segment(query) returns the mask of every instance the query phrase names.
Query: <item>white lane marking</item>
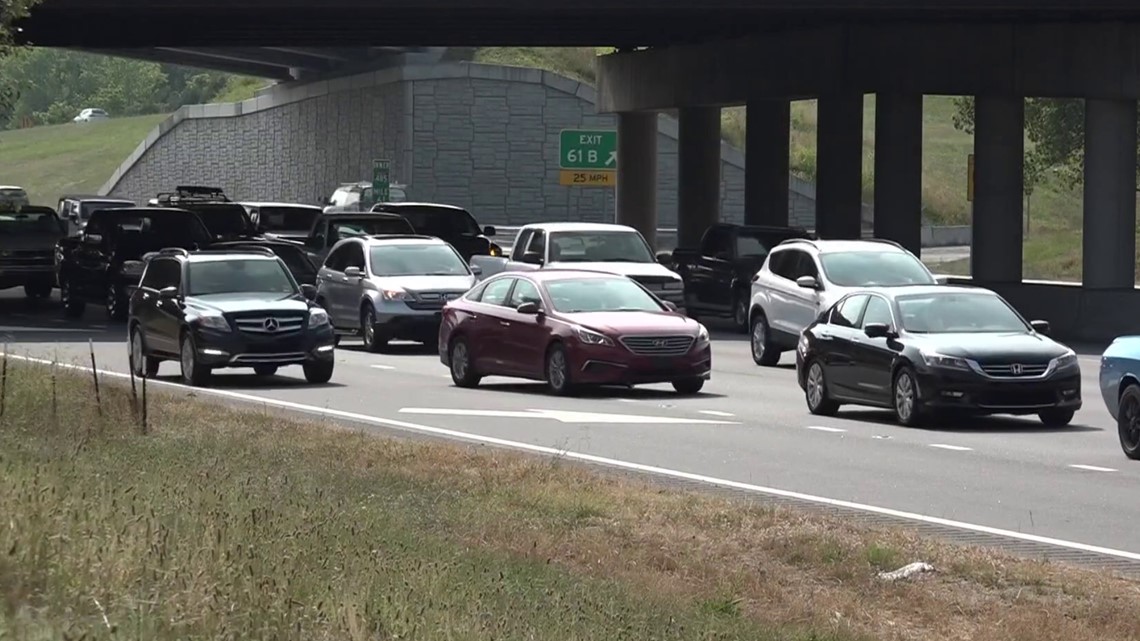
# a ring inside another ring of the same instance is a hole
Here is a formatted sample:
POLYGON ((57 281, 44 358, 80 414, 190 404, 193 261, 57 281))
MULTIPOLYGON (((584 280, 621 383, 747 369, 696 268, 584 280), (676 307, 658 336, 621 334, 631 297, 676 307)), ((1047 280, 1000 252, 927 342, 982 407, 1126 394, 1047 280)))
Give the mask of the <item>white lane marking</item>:
POLYGON ((972 451, 972 448, 968 447, 952 445, 942 444, 931 444, 930 447, 943 449, 955 451, 972 451))
POLYGON ((636 399, 624 398, 617 398, 616 400, 620 402, 631 403, 636 403, 640 402, 636 399))
POLYGON ((837 428, 824 426, 806 426, 806 429, 834 433, 839 433, 846 432, 846 430, 841 428, 837 428))
POLYGON ((723 417, 733 417, 736 416, 732 413, 720 411, 712 410, 700 410, 699 413, 712 416, 723 417))
MULTIPOLYGON (((369 367, 376 369, 383 370, 392 370, 397 369, 393 366, 378 364, 374 364, 369 367)), ((447 377, 450 378, 450 375, 447 377)))
MULTIPOLYGON (((420 433, 427 433, 472 442, 558 457, 633 471, 734 489, 871 513, 924 523, 948 527, 1131 560, 1140 562, 1140 553, 1132 552, 938 517, 758 485, 654 466, 465 432, 286 401, 226 390, 207 388, 192 388, 178 383, 151 379, 151 383, 201 394, 212 395, 257 404, 272 406, 321 417, 334 417, 361 423, 385 426, 420 433)), ((52 360, 11 354, 8 358, 51 366, 52 360)), ((128 380, 129 374, 105 370, 98 370, 101 375, 128 380)), ((82 366, 59 363, 60 368, 86 372, 91 370, 82 366)))
POLYGON ((1079 464, 1072 464, 1068 466, 1072 468, 1090 471, 1099 472, 1117 472, 1117 469, 1096 466, 1079 464))
POLYGON ((441 408, 400 408, 399 413, 412 414, 454 416, 470 416, 504 418, 552 419, 565 423, 645 424, 739 424, 734 422, 699 419, 620 414, 537 409, 530 409, 522 411, 486 410, 441 408))

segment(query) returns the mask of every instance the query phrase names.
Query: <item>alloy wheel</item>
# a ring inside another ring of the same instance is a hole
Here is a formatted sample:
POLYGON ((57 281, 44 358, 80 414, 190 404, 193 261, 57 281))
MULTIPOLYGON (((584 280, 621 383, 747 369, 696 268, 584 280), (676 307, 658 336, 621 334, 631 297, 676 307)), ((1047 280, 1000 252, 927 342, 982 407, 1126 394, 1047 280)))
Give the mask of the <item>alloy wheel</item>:
POLYGON ((553 389, 560 390, 566 386, 567 379, 565 353, 560 349, 555 349, 551 354, 548 361, 547 373, 548 381, 553 389))
POLYGON ((1140 401, 1135 394, 1124 394, 1119 412, 1120 420, 1119 432, 1122 444, 1126 452, 1130 451, 1135 452, 1140 450, 1140 401))
POLYGON ((898 375, 895 385, 895 407, 897 415, 901 422, 906 423, 912 420, 914 414, 915 404, 915 393, 913 381, 910 374, 903 372, 898 375))
POLYGON ((131 339, 131 353, 132 367, 136 375, 140 375, 145 373, 145 357, 143 350, 141 334, 138 329, 133 329, 131 339))
POLYGON ((751 335, 751 348, 754 360, 759 361, 763 359, 766 351, 766 331, 763 320, 759 319, 753 325, 751 335))
POLYGON ((455 378, 462 380, 467 376, 469 365, 469 357, 467 347, 464 342, 458 342, 452 349, 451 361, 452 371, 455 378))
POLYGON ((187 339, 183 341, 181 352, 181 365, 183 374, 186 378, 190 377, 194 371, 195 363, 194 347, 192 341, 187 339))
POLYGON ((808 372, 807 387, 807 397, 810 407, 814 409, 819 407, 824 399, 824 384, 822 367, 817 361, 811 364, 808 372))
POLYGON ((747 303, 743 300, 739 300, 736 304, 734 312, 734 321, 737 327, 747 330, 748 317, 747 310, 747 303))

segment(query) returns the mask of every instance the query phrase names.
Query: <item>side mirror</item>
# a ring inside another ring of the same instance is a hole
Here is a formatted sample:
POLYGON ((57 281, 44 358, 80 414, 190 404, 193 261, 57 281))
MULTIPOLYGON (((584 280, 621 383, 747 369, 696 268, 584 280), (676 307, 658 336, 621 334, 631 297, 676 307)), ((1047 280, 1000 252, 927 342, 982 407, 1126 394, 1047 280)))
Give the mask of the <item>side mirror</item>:
POLYGON ((359 267, 351 266, 345 269, 344 272, 345 276, 352 278, 363 278, 363 272, 359 267))
POLYGON ((1051 327, 1049 322, 1044 320, 1033 320, 1030 324, 1035 332, 1046 335, 1050 334, 1051 327))
POLYGON ((485 226, 483 229, 483 235, 490 237, 496 235, 496 228, 493 226, 485 226))
POLYGON ((655 258, 658 263, 665 266, 670 266, 674 263, 673 256, 672 252, 666 251, 660 251, 655 254, 655 258))
POLYGON ((820 289, 819 283, 815 277, 808 275, 797 278, 796 281, 797 285, 802 288, 816 290, 820 289))
POLYGON ((163 288, 159 292, 160 298, 169 300, 173 300, 178 298, 178 288, 175 286, 171 286, 163 288))
POLYGON ((871 338, 890 338, 892 334, 888 325, 884 323, 869 323, 864 327, 864 331, 867 336, 871 338))
POLYGON ((100 244, 103 240, 103 236, 99 234, 86 234, 84 237, 84 243, 94 245, 100 244))
POLYGON ((527 264, 542 265, 544 261, 541 254, 537 252, 529 251, 524 253, 520 261, 527 264))
POLYGON ((667 310, 674 313, 678 311, 678 308, 676 304, 670 301, 662 301, 667 310))
POLYGON ((317 295, 317 289, 314 285, 310 284, 300 284, 300 291, 303 297, 307 300, 311 301, 315 299, 317 295))
POLYGON ((519 305, 516 309, 517 312, 521 314, 534 315, 538 315, 542 311, 538 303, 532 301, 528 302, 525 302, 519 305))
POLYGON ((478 276, 482 275, 483 271, 480 265, 470 265, 469 267, 473 275, 478 276))

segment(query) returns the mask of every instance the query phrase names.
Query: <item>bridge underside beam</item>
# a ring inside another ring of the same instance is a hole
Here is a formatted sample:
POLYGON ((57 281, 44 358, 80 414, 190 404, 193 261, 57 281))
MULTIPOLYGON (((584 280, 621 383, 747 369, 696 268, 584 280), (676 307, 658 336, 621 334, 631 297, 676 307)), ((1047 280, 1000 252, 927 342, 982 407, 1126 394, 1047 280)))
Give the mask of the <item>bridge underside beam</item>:
POLYGON ((88 52, 199 68, 278 80, 289 80, 293 78, 288 67, 256 61, 230 59, 216 56, 204 55, 187 50, 177 50, 153 48, 129 48, 127 49, 83 49, 88 52))

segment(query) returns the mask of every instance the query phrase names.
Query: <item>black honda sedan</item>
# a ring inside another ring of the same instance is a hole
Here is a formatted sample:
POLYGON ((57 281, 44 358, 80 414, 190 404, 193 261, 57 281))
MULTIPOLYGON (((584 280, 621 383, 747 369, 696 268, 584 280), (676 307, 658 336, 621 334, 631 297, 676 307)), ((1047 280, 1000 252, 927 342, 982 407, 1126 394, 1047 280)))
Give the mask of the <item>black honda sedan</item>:
POLYGON ((1046 426, 1067 426, 1082 403, 1080 370, 1077 357, 1071 349, 1049 338, 1047 321, 1028 322, 999 295, 983 288, 941 285, 872 288, 848 293, 802 332, 796 355, 798 381, 812 414, 833 415, 843 403, 894 409, 897 422, 910 427, 946 415, 1036 414, 1046 426))

